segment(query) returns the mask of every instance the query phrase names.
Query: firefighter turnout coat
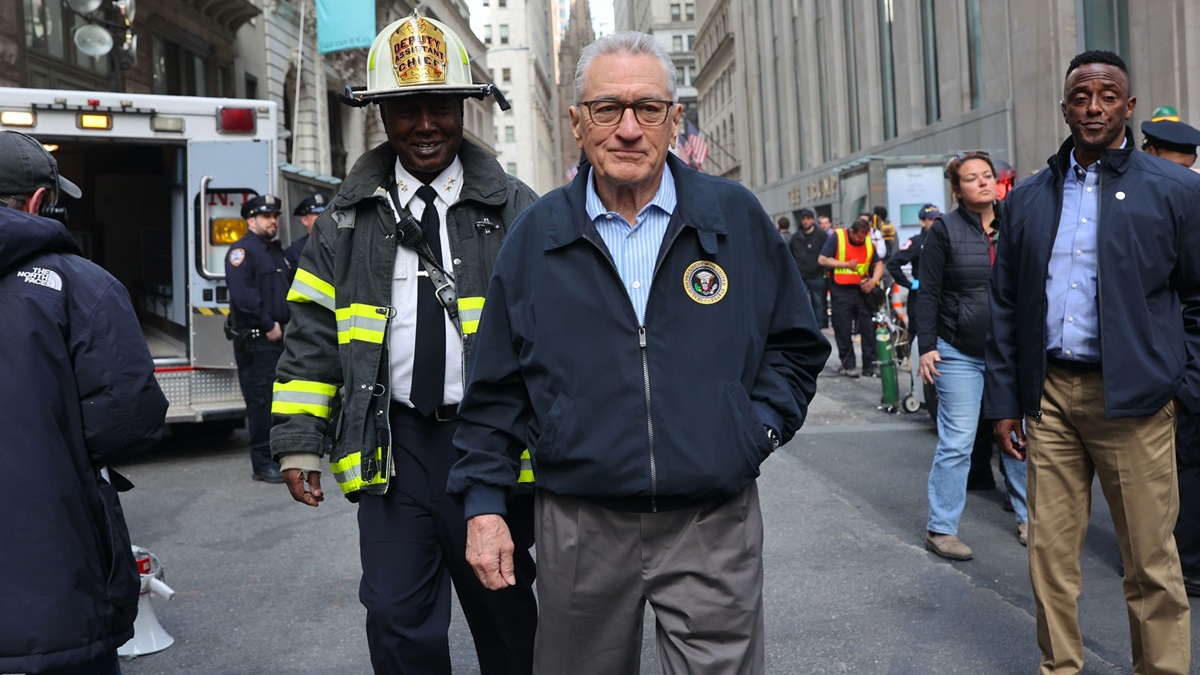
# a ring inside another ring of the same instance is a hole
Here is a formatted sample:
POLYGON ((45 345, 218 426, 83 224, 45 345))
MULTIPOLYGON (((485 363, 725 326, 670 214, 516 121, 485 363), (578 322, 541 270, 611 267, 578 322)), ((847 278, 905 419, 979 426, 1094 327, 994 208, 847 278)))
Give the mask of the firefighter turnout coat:
MULTIPOLYGON (((284 352, 278 364, 273 399, 272 451, 285 469, 319 470, 327 438, 332 438, 331 471, 347 497, 386 492, 390 468, 391 435, 389 423, 390 377, 387 350, 388 319, 396 313, 391 299, 393 270, 397 249, 396 224, 385 189, 393 183, 396 154, 386 142, 361 156, 313 230, 313 239, 303 251, 288 298, 291 311, 284 352)), ((451 256, 449 268, 456 282, 465 367, 495 260, 509 225, 537 197, 530 188, 506 173, 492 157, 465 139, 459 152, 464 174, 460 200, 448 209, 446 225, 451 256)))

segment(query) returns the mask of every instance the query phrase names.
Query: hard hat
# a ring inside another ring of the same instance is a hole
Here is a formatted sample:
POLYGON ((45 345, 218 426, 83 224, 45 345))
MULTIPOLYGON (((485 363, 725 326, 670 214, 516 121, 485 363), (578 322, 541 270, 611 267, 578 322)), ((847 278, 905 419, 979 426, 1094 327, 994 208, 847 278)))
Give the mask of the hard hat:
POLYGON ((1160 106, 1153 111, 1150 121, 1155 122, 1166 120, 1175 122, 1179 122, 1180 120, 1178 113, 1172 106, 1160 106))
POLYGON ((446 24, 420 15, 414 10, 412 15, 388 25, 376 37, 368 53, 366 87, 347 87, 345 94, 338 97, 342 102, 355 107, 392 98, 422 94, 442 94, 481 98, 491 94, 503 110, 509 109, 509 104, 493 83, 476 84, 472 81, 469 58, 461 39, 446 24))

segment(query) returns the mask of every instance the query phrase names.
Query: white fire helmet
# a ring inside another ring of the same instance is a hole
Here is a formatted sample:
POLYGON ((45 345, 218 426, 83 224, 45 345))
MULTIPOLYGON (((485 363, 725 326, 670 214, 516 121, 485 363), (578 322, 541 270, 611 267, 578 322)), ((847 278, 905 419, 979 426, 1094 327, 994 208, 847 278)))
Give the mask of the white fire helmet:
POLYGON ((475 84, 472 80, 469 57, 458 35, 442 22, 419 15, 415 10, 412 15, 388 25, 376 37, 368 53, 366 87, 347 87, 345 94, 339 97, 343 103, 357 107, 387 99, 420 94, 444 94, 483 98, 491 94, 504 111, 511 106, 494 84, 475 84))

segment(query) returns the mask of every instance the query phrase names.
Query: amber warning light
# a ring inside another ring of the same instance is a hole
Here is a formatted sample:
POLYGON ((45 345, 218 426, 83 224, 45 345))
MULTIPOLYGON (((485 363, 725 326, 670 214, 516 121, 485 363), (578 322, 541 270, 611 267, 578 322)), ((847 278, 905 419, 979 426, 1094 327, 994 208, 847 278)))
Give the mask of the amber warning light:
POLYGON ((221 107, 218 111, 218 131, 222 133, 254 133, 256 129, 255 109, 251 108, 243 108, 221 107))

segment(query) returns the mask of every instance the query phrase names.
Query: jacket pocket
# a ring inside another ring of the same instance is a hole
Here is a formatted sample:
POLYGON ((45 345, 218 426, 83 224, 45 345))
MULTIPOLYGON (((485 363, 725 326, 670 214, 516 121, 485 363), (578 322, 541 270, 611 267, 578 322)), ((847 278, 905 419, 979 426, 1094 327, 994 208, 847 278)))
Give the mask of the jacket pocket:
POLYGON ((760 465, 769 455, 772 449, 763 425, 754 413, 752 403, 741 381, 734 381, 725 387, 725 395, 731 406, 733 423, 738 425, 740 433, 735 436, 740 442, 742 453, 747 461, 745 477, 752 479, 760 476, 760 465))
POLYGON ((572 413, 575 400, 566 394, 560 393, 556 398, 547 415, 540 432, 533 443, 534 447, 535 469, 536 467, 536 458, 540 456, 552 461, 562 454, 557 445, 557 439, 559 432, 572 413))
POLYGON ((140 590, 140 577, 132 550, 131 541, 116 488, 98 475, 97 480, 99 497, 102 507, 103 522, 99 524, 104 550, 104 559, 108 566, 106 596, 114 611, 112 627, 115 635, 131 626, 136 615, 138 598, 140 590))

